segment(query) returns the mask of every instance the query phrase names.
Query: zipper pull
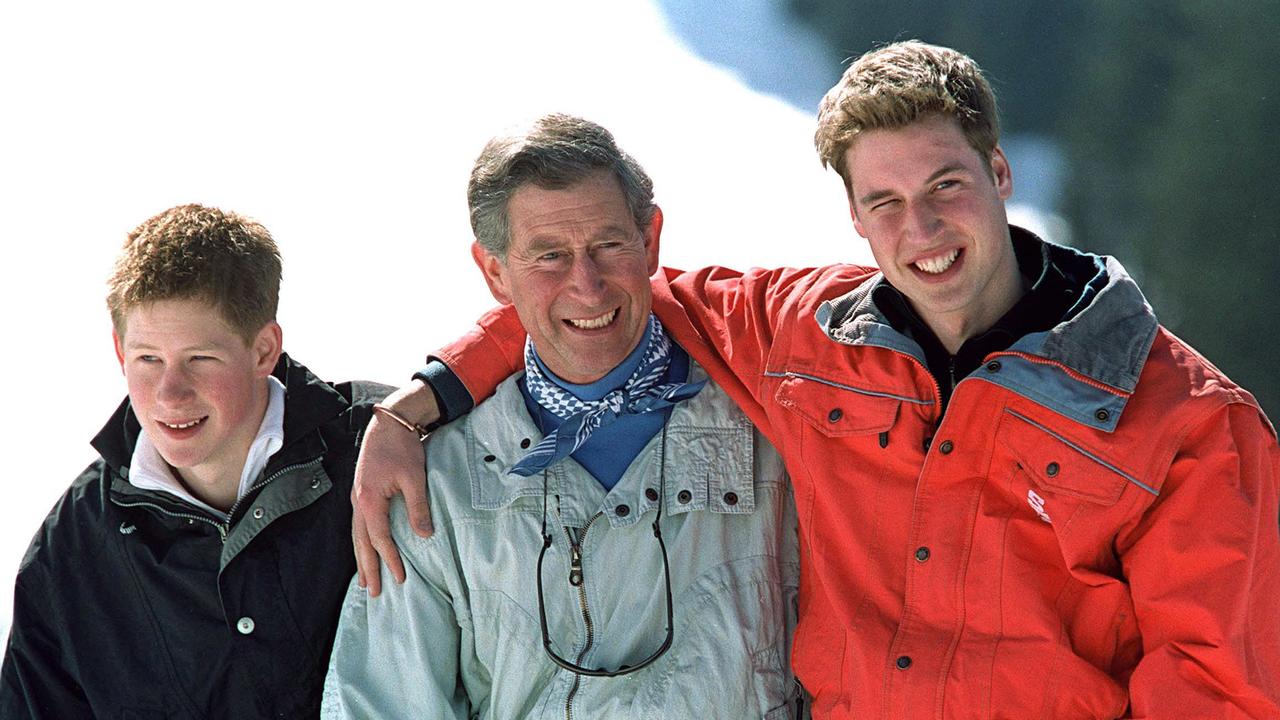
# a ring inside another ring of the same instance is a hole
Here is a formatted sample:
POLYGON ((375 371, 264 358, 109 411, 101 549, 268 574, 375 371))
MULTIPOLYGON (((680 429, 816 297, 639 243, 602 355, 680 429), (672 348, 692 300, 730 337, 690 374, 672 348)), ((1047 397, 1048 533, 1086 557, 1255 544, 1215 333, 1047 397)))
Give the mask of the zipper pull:
POLYGON ((583 568, 581 554, 578 548, 571 544, 571 566, 569 576, 569 582, 571 586, 578 587, 582 585, 583 581, 583 568))

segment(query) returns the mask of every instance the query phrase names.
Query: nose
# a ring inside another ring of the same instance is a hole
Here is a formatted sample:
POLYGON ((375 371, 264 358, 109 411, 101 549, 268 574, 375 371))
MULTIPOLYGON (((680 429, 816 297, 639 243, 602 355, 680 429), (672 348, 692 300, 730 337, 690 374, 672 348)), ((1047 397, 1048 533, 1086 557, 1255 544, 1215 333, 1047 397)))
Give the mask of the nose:
POLYGON ((603 271, 599 263, 588 253, 580 253, 574 257, 569 279, 572 288, 579 299, 590 302, 601 297, 606 285, 603 271))
POLYGON ((193 397, 194 391, 189 372, 179 364, 166 364, 163 370, 156 389, 156 400, 163 405, 175 406, 180 405, 193 397))
POLYGON ((904 224, 905 237, 923 244, 927 244, 933 240, 941 227, 941 220, 939 214, 935 212, 930 203, 922 200, 910 203, 907 208, 904 224))

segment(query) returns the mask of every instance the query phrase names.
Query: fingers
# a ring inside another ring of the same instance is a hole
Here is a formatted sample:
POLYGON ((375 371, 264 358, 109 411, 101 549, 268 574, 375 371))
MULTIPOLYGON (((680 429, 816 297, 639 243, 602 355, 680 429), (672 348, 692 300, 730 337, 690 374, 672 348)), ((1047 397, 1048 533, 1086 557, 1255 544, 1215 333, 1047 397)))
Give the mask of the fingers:
POLYGON ((407 473, 401 477, 405 482, 401 485, 400 489, 404 497, 410 522, 416 534, 424 538, 429 538, 433 533, 429 502, 426 495, 426 485, 425 470, 419 469, 423 466, 417 465, 414 472, 407 473))
POLYGON ((389 503, 386 497, 376 496, 370 500, 379 500, 380 504, 366 505, 364 498, 360 500, 361 509, 366 519, 368 536, 374 550, 389 570, 397 583, 403 583, 405 579, 405 569, 396 545, 392 539, 388 520, 389 512, 389 503))
POLYGON ((429 537, 433 532, 426 495, 423 445, 416 436, 393 424, 384 424, 375 416, 368 426, 357 460, 352 490, 353 520, 352 527, 353 545, 361 582, 374 597, 380 593, 382 577, 379 556, 397 583, 405 582, 405 568, 400 554, 391 534, 389 521, 390 499, 399 493, 405 495, 411 524, 418 535, 429 537))
POLYGON ((370 541, 366 527, 362 517, 359 512, 353 510, 352 529, 353 545, 357 567, 358 581, 361 586, 367 589, 371 597, 377 597, 381 590, 381 578, 379 558, 370 541))

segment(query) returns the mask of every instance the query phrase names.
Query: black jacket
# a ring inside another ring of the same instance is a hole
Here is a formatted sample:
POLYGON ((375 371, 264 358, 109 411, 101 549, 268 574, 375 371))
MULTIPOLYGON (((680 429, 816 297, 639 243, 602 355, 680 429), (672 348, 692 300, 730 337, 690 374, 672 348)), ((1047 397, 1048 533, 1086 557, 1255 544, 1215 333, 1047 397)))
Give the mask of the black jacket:
POLYGON ((76 718, 317 718, 328 658, 343 597, 355 569, 350 541, 350 492, 358 441, 374 403, 389 389, 369 383, 326 384, 284 356, 274 373, 285 385, 284 445, 271 459, 254 489, 235 505, 228 523, 169 495, 137 489, 125 480, 140 426, 126 400, 92 444, 102 456, 80 476, 54 508, 32 542, 17 576, 12 628, 0 678, 0 718, 70 720, 76 718))

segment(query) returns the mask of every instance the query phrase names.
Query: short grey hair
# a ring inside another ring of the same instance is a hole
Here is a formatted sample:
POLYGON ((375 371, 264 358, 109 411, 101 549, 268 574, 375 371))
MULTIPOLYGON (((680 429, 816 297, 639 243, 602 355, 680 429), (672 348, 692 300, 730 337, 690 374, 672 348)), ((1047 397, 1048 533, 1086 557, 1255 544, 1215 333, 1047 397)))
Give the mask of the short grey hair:
POLYGON ((505 260, 510 240, 510 224, 507 210, 510 199, 520 187, 528 183, 546 189, 564 189, 601 170, 608 170, 617 180, 637 227, 643 232, 648 230, 655 213, 652 179, 634 159, 618 147, 612 134, 602 126, 582 118, 554 112, 538 118, 525 128, 494 137, 486 145, 475 162, 468 185, 468 201, 471 225, 477 242, 491 255, 505 260))

